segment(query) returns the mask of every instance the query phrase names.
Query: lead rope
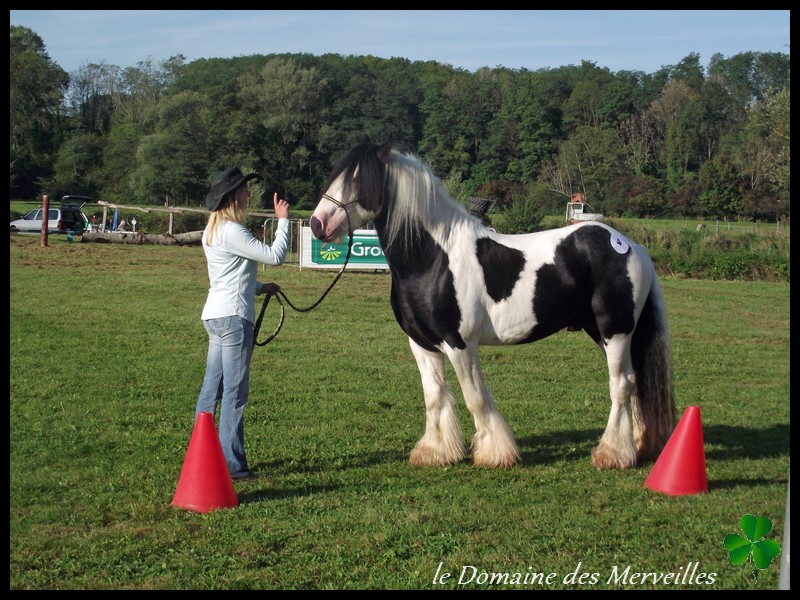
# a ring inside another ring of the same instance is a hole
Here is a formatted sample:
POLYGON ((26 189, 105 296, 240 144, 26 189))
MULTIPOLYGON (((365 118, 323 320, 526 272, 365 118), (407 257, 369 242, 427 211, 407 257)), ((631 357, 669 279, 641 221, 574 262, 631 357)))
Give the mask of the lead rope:
POLYGON ((279 333, 283 325, 285 317, 285 308, 284 303, 281 298, 294 310, 301 313, 309 312, 321 304, 321 303, 337 282, 345 270, 351 255, 353 240, 353 233, 350 224, 349 214, 340 202, 326 195, 324 196, 331 200, 344 210, 348 223, 348 248, 344 263, 338 273, 317 301, 305 308, 298 308, 292 303, 282 290, 272 293, 265 293, 265 297, 258 317, 255 325, 253 341, 254 346, 264 346, 273 340, 279 333), (272 296, 275 296, 281 308, 281 312, 279 322, 274 332, 267 338, 259 343, 258 336, 266 309, 272 296))

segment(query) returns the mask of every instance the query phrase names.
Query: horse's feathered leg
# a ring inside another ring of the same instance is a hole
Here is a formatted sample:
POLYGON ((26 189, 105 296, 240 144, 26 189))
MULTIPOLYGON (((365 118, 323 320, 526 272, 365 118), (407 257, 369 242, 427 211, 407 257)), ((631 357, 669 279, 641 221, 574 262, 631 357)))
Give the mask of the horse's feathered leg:
POLYGON ((465 447, 458 416, 454 394, 446 381, 444 355, 425 350, 409 338, 411 348, 420 372, 426 408, 426 424, 424 433, 409 456, 409 461, 413 464, 423 466, 438 466, 458 463, 465 458, 465 447))
POLYGON ((636 447, 634 441, 634 429, 631 411, 631 399, 636 387, 636 378, 631 359, 630 351, 631 337, 627 335, 617 335, 612 338, 605 347, 609 374, 609 384, 611 400, 611 410, 606 428, 598 446, 592 450, 592 462, 596 468, 615 468, 624 469, 636 465, 636 447))
POLYGON ((476 430, 472 440, 473 461, 475 465, 491 467, 510 467, 520 461, 521 457, 512 431, 497 409, 490 391, 485 381, 480 364, 478 347, 469 343, 465 350, 449 350, 448 356, 455 370, 467 406, 473 417, 476 430))

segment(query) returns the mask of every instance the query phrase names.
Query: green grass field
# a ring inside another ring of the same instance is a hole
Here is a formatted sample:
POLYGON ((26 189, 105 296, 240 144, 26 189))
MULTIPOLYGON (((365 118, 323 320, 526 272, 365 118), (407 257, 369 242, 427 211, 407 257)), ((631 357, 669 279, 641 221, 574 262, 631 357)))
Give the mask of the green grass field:
MULTIPOLYGON (((675 498, 643 488, 652 463, 626 471, 597 471, 588 458, 609 417, 607 373, 602 355, 585 334, 565 331, 529 346, 483 348, 483 369, 500 409, 517 435, 523 461, 509 470, 478 469, 468 462, 445 468, 417 468, 406 457, 423 430, 425 417, 419 376, 405 337, 392 317, 387 273, 345 273, 321 306, 306 315, 288 310, 283 328, 275 341, 254 351, 250 403, 245 413, 248 457, 253 468, 266 474, 266 480, 236 484, 240 507, 201 514, 170 506, 192 432, 194 407, 203 374, 207 339, 199 318, 208 284, 201 248, 72 243, 56 236, 43 248, 37 236, 12 235, 10 245, 10 589, 665 589, 777 589, 780 556, 767 569, 733 565, 722 542, 745 514, 769 517, 773 527, 765 537, 782 543, 790 464, 789 353, 790 283, 662 279, 671 326, 678 414, 691 405, 701 406, 709 493, 675 498), (512 573, 505 583, 488 584, 483 573, 512 573), (656 584, 634 573, 675 574, 656 584)), ((261 278, 278 282, 297 307, 311 305, 335 275, 289 265, 271 269, 261 278)), ((269 305, 261 338, 278 324, 277 304, 269 305)), ((465 439, 473 434, 471 419, 462 401, 459 407, 465 439)))

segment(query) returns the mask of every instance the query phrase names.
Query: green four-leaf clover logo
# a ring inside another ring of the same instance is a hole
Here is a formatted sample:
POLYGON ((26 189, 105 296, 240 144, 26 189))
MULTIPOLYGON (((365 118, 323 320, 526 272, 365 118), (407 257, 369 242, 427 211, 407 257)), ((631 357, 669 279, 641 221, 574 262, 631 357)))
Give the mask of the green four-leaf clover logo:
MULTIPOLYGON (((766 569, 771 563, 773 558, 781 552, 781 546, 776 541, 762 539, 771 529, 773 523, 766 517, 754 517, 746 513, 739 521, 739 525, 744 537, 738 534, 728 534, 724 539, 723 544, 729 552, 731 563, 735 565, 743 565, 752 555, 752 564, 759 569, 766 569)), ((757 571, 753 570, 753 577, 757 581, 756 575, 757 571)))

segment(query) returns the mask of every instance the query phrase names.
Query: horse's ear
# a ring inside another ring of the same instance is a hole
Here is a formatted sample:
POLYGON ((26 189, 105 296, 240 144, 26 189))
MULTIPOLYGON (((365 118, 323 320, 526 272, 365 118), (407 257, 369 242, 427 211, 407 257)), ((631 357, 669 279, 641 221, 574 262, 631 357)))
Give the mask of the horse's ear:
POLYGON ((370 139, 368 135, 364 134, 365 135, 362 135, 359 141, 359 144, 369 144, 371 140, 370 139))
POLYGON ((378 148, 377 155, 380 160, 385 163, 388 159, 390 152, 391 152, 393 143, 391 139, 388 140, 378 148))

